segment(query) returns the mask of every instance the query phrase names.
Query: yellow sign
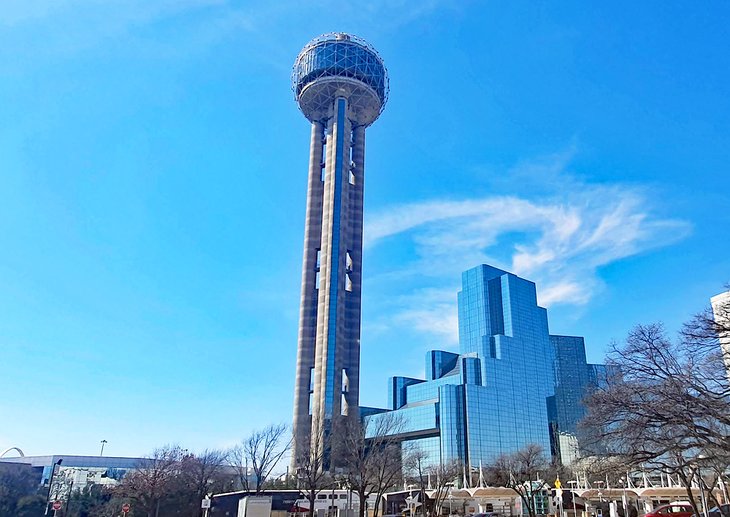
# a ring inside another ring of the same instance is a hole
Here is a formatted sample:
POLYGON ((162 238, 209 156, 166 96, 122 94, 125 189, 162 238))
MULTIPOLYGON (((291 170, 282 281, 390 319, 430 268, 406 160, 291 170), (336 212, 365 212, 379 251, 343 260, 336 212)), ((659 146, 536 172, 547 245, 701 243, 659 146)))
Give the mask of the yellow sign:
POLYGON ((554 485, 556 489, 560 489, 562 485, 560 480, 557 478, 554 484, 554 485))

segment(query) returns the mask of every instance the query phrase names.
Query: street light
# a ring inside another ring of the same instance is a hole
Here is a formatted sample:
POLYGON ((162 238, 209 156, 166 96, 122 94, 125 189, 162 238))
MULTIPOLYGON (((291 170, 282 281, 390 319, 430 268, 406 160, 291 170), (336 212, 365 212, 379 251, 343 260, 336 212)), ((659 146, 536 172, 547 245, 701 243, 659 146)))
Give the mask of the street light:
POLYGON ((619 481, 622 487, 622 500, 624 512, 624 517, 628 517, 627 502, 626 485, 626 481, 623 476, 619 480, 619 481))
POLYGON ((103 456, 104 447, 107 442, 108 444, 107 440, 103 439, 100 443, 101 443, 101 447, 100 456, 103 456))
POLYGON ((449 483, 447 486, 447 497, 449 500, 450 505, 449 506, 449 516, 453 515, 452 507, 453 495, 451 492, 453 487, 453 483, 449 483))
POLYGON ((696 459, 698 460, 696 464, 697 466, 698 485, 700 490, 701 500, 703 508, 703 516, 708 517, 707 504, 705 496, 704 487, 703 489, 704 482, 701 471, 701 461, 707 459, 707 455, 699 454, 696 459))
POLYGON ((572 480, 568 482, 571 487, 571 496, 574 514, 574 517, 577 517, 576 503, 576 499, 575 486, 577 482, 577 481, 572 480))

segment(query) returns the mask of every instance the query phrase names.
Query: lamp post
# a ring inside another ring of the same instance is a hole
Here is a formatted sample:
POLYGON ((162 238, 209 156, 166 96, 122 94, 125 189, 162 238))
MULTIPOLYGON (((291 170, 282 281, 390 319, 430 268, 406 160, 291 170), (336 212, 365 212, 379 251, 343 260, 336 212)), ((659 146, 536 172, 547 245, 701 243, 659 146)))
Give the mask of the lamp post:
POLYGON ((697 456, 697 468, 698 486, 700 490, 701 501, 703 508, 703 517, 708 517, 707 504, 706 497, 705 499, 704 482, 701 470, 701 461, 707 459, 707 456, 701 454, 697 456))
POLYGON ((624 517, 628 517, 627 501, 626 486, 627 481, 622 476, 619 480, 619 481, 622 487, 622 501, 624 512, 624 517))
POLYGON ((100 441, 101 445, 100 456, 103 456, 104 448, 105 444, 108 443, 107 440, 104 439, 100 441))

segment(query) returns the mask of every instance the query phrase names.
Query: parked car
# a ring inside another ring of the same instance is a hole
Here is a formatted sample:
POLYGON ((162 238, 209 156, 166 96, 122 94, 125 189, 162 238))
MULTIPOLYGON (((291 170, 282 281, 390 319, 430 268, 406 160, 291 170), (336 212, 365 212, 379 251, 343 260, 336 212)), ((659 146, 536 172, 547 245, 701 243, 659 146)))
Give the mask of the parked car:
MULTIPOLYGON (((694 517, 694 510, 690 504, 686 503, 673 503, 671 504, 661 505, 652 512, 645 514, 645 517, 694 517)), ((710 516, 713 517, 720 517, 718 516, 710 516)))
MULTIPOLYGON (((730 504, 725 504, 718 507, 717 506, 712 508, 708 511, 708 517, 730 517, 730 504)), ((701 513, 702 517, 705 516, 701 513)))

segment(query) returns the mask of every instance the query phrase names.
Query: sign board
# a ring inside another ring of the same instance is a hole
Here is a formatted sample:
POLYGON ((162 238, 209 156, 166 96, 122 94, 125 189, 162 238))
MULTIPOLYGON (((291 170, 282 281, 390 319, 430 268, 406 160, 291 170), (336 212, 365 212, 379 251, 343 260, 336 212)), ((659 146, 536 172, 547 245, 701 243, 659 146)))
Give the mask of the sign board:
POLYGON ((122 505, 122 512, 125 514, 127 514, 130 510, 131 507, 130 506, 128 503, 126 503, 122 505))
POLYGON ((554 484, 554 485, 556 489, 560 489, 562 485, 562 484, 559 478, 557 478, 554 484))
POLYGON ((56 511, 61 509, 62 505, 61 501, 59 501, 57 500, 53 502, 52 507, 53 510, 56 511))
POLYGON ((207 498, 201 500, 201 508, 203 509, 207 509, 211 508, 211 500, 207 498))
POLYGON ((557 506, 561 506, 563 503, 563 490, 559 488, 558 488, 554 490, 554 504, 557 506))

